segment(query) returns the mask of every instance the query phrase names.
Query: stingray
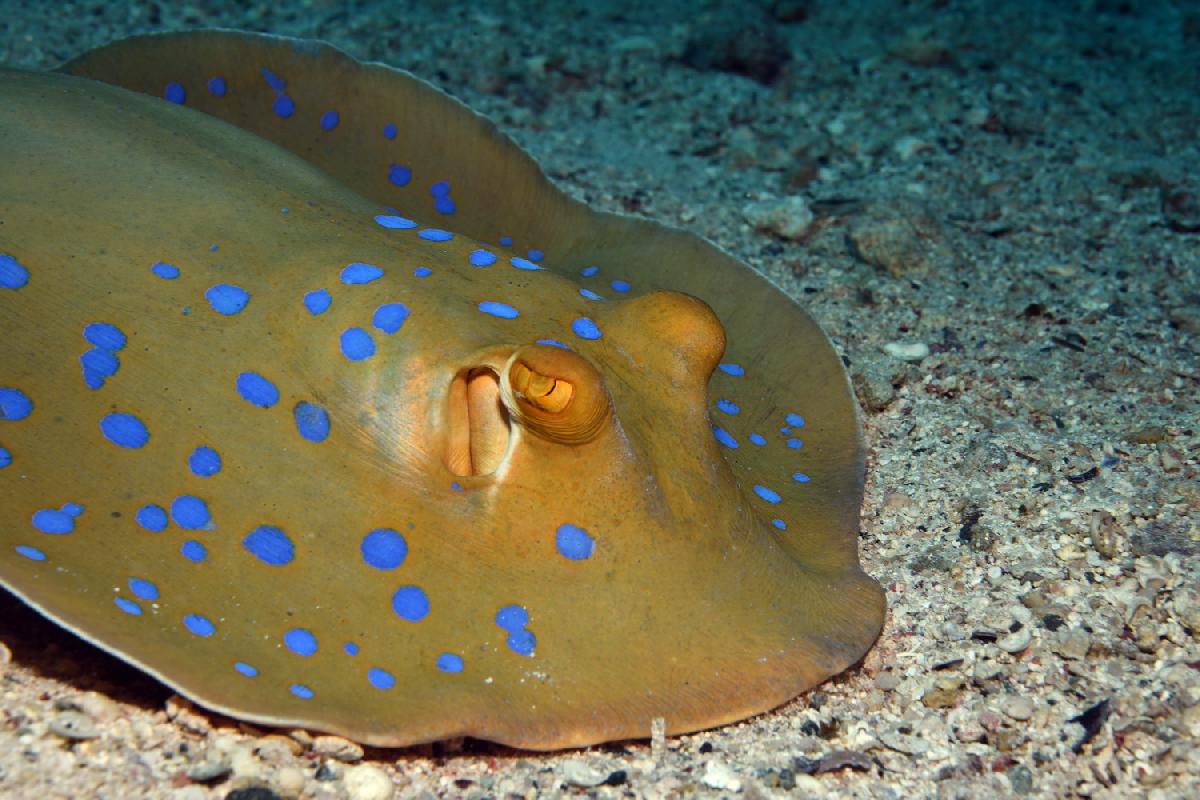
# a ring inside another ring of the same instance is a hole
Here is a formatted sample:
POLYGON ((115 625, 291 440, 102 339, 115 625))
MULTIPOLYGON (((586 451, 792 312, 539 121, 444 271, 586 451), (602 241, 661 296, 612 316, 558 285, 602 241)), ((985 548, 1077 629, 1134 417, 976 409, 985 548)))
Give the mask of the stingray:
POLYGON ((381 747, 468 736, 536 750, 647 736, 656 718, 673 734, 725 724, 776 707, 858 661, 878 636, 884 612, 883 592, 860 568, 856 546, 865 461, 856 407, 840 357, 812 318, 762 276, 701 238, 641 219, 593 211, 552 186, 532 159, 482 117, 409 73, 357 61, 325 44, 233 32, 210 31, 136 37, 87 53, 54 74, 0 69, 0 584, 47 617, 213 710, 258 723, 325 730, 381 747))

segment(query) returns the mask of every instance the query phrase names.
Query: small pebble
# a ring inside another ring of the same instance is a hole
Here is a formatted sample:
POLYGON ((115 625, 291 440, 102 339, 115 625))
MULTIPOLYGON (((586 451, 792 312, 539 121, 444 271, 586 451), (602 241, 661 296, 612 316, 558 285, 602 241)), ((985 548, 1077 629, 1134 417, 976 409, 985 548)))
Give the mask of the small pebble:
POLYGON ((98 723, 112 722, 121 716, 120 708, 114 701, 104 695, 94 692, 83 692, 78 694, 57 698, 54 703, 56 709, 63 710, 73 710, 81 712, 98 723))
POLYGON ((596 786, 604 782, 608 773, 593 768, 584 759, 567 759, 559 764, 558 772, 563 782, 584 788, 596 786))
POLYGON ((1015 720, 1022 721, 1026 721, 1032 717, 1034 710, 1033 702, 1028 697, 1021 695, 1009 695, 1001 702, 1001 710, 1007 716, 1015 720))
POLYGON ((389 800, 394 796, 395 788, 388 774, 380 768, 369 764, 362 764, 347 769, 343 778, 343 784, 350 800, 389 800))
POLYGON ((285 797, 291 798, 298 797, 303 791, 306 780, 304 772, 298 768, 289 766, 279 769, 275 778, 275 783, 280 794, 285 797))
POLYGON ((812 233, 815 220, 815 216, 805 199, 799 196, 790 196, 785 198, 760 201, 745 205, 742 210, 743 217, 758 230, 767 232, 786 240, 803 241, 812 233))
POLYGON ((1053 651, 1064 658, 1074 660, 1083 660, 1086 656, 1091 644, 1089 635, 1083 629, 1073 629, 1068 631, 1060 631, 1053 647, 1053 651))
POLYGON ((235 789, 226 796, 226 800, 282 800, 276 792, 264 786, 248 786, 235 789))
POLYGON ((885 691, 892 691, 900 684, 900 677, 893 671, 880 672, 876 677, 874 682, 876 687, 885 691))
POLYGON ((1002 637, 996 641, 996 646, 1005 652, 1014 654, 1023 651, 1029 646, 1032 634, 1030 630, 1027 626, 1002 637))
POLYGON ((914 362, 920 361, 925 358, 931 353, 928 344, 921 342, 906 343, 896 342, 890 342, 883 345, 884 352, 891 356, 905 361, 914 362))
POLYGON ((79 711, 63 711, 55 716, 49 723, 48 728, 51 733, 69 740, 84 740, 96 738, 101 735, 100 731, 94 720, 79 711))
POLYGON ((240 778, 259 778, 263 773, 263 767, 248 746, 239 746, 231 755, 229 761, 232 772, 240 778))
POLYGON ((329 757, 345 763, 355 762, 361 760, 365 754, 362 747, 356 743, 341 737, 324 735, 314 738, 311 744, 311 750, 318 755, 329 757))
POLYGON ((186 772, 187 778, 196 783, 209 783, 222 779, 231 773, 232 769, 228 760, 222 759, 210 759, 206 759, 189 767, 186 772))
POLYGON ((710 760, 706 764, 701 780, 705 785, 715 789, 733 792, 740 792, 742 788, 742 781, 725 763, 715 760, 710 760))
POLYGON ((917 756, 922 755, 929 750, 930 745, 922 739, 917 736, 908 735, 890 731, 883 731, 878 733, 878 738, 880 742, 890 749, 909 755, 917 756))

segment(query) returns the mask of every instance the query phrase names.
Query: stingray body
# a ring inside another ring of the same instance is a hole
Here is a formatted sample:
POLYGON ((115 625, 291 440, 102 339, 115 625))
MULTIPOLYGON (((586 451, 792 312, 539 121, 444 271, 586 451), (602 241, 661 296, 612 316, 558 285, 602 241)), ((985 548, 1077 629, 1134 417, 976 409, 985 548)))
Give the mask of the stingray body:
POLYGON ((0 583, 44 614, 209 707, 249 720, 334 731, 374 745, 401 745, 463 734, 539 750, 645 735, 657 716, 675 733, 728 722, 776 706, 858 660, 878 634, 884 609, 880 588, 860 571, 855 543, 864 463, 855 409, 839 359, 816 325, 780 291, 705 241, 652 223, 593 212, 552 188, 531 160, 480 117, 409 74, 357 62, 327 46, 223 31, 135 38, 91 53, 53 74, 0 70, 0 583))

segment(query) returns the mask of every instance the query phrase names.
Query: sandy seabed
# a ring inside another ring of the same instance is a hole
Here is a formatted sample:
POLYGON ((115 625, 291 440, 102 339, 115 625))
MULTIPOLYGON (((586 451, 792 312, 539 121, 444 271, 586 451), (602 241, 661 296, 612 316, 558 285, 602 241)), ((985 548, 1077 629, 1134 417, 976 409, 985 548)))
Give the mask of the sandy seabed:
POLYGON ((1200 415, 1200 92, 1200 8, 1188 2, 923 2, 607 3, 466 2, 93 3, 76 0, 53 4, 0 2, 0 64, 47 69, 91 47, 135 32, 221 26, 325 39, 356 56, 410 69, 495 119, 566 191, 601 209, 635 213, 702 234, 767 274, 817 318, 846 357, 862 408, 870 455, 861 544, 863 566, 886 587, 890 611, 882 637, 863 663, 768 715, 700 734, 542 756, 460 741, 398 751, 362 749, 336 737, 255 730, 190 707, 156 683, 59 630, 5 596, 0 616, 0 797, 165 798, 684 797, 1193 797, 1200 782, 1200 415))

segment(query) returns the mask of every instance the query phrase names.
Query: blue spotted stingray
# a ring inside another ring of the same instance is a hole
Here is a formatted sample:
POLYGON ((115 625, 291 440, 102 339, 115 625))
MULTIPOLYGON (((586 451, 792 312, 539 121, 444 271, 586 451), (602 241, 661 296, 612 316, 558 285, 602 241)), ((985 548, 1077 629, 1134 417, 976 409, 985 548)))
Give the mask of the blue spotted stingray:
POLYGON ((859 569, 856 541, 864 462, 855 405, 839 358, 816 324, 780 290, 705 240, 646 221, 592 211, 554 189, 524 152, 466 107, 402 71, 358 62, 325 45, 226 31, 137 37, 89 53, 54 74, 0 69, 0 584, 45 615, 210 708, 255 722, 327 730, 381 746, 468 735, 526 748, 557 748, 646 735, 657 717, 674 733, 710 727, 772 708, 856 662, 878 635, 884 609, 881 589, 859 569))

